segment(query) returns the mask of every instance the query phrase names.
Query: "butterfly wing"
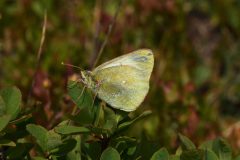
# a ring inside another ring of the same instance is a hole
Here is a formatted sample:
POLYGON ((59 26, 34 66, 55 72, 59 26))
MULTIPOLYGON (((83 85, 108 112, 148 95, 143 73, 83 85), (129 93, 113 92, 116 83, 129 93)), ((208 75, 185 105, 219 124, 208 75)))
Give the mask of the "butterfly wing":
POLYGON ((149 89, 149 81, 150 77, 153 67, 154 62, 153 55, 152 51, 147 49, 141 49, 114 59, 99 66, 91 72, 94 79, 98 81, 100 85, 96 92, 99 98, 103 100, 110 105, 115 108, 126 111, 132 111, 136 109, 140 105, 144 99, 149 89))
POLYGON ((149 78, 152 71, 153 65, 154 64, 153 55, 152 51, 149 49, 141 49, 134 51, 130 53, 120 56, 111 60, 100 65, 92 71, 94 72, 92 73, 97 72, 106 68, 108 68, 116 66, 126 65, 131 66, 140 70, 145 71, 150 71, 149 78))

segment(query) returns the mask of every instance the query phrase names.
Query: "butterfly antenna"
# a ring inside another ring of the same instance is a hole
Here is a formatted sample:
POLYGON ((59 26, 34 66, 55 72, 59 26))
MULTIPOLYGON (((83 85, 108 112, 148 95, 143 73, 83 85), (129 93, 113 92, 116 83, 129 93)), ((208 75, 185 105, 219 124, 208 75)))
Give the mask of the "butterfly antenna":
POLYGON ((82 68, 77 66, 66 63, 62 62, 61 64, 69 67, 76 68, 82 70, 84 70, 82 68))

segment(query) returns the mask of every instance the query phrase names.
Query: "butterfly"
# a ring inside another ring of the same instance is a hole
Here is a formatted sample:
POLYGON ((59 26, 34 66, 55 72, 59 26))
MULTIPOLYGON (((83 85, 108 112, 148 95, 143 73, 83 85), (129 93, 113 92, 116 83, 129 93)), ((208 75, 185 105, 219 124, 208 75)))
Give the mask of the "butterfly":
POLYGON ((149 90, 149 82, 151 74, 153 69, 154 63, 154 59, 153 52, 149 49, 140 49, 113 59, 100 65, 91 71, 81 71, 81 80, 85 85, 88 88, 94 92, 97 96, 99 98, 104 101, 109 105, 114 108, 128 112, 136 110, 138 106, 142 103, 145 97, 149 90))

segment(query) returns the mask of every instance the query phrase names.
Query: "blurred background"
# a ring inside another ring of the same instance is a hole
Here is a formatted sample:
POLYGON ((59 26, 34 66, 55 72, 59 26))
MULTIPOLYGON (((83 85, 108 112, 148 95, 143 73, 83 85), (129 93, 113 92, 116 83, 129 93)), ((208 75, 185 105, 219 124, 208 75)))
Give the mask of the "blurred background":
POLYGON ((240 0, 209 0, 193 1, 169 0, 122 0, 121 6, 118 0, 39 0, 1 0, 0 6, 0 88, 12 85, 18 86, 23 94, 23 108, 27 107, 26 103, 31 89, 32 93, 31 98, 41 103, 32 107, 36 110, 34 118, 37 123, 50 129, 64 118, 64 113, 69 113, 73 106, 66 90, 67 79, 80 71, 61 65, 61 62, 69 63, 90 70, 96 59, 101 45, 105 39, 110 25, 114 19, 115 12, 119 9, 114 25, 106 46, 101 56, 98 64, 140 48, 149 48, 153 50, 155 58, 155 64, 150 84, 150 91, 144 102, 134 114, 139 114, 144 110, 152 110, 153 114, 149 117, 134 125, 126 134, 136 137, 144 136, 150 141, 173 150, 178 146, 177 134, 181 133, 187 136, 197 144, 216 137, 222 136, 228 139, 235 151, 240 151, 240 73, 240 0), (47 21, 45 37, 40 60, 38 60, 37 55, 42 35, 42 29, 45 11, 47 11, 47 21), (31 85, 35 78, 35 84, 31 85))

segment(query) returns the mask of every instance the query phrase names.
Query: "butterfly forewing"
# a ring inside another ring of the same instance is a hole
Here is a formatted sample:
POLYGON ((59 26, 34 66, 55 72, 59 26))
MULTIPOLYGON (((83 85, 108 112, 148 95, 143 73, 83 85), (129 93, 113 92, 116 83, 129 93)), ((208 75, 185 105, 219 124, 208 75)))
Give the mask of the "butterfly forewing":
POLYGON ((107 62, 102 64, 93 70, 93 74, 106 68, 110 68, 111 67, 125 65, 133 67, 138 69, 142 72, 146 72, 147 75, 148 73, 148 78, 150 77, 153 67, 154 62, 153 55, 152 51, 149 49, 141 49, 132 52, 128 54, 126 54, 111 60, 107 62))
POLYGON ((141 103, 144 99, 149 89, 149 80, 153 67, 154 62, 153 55, 152 51, 147 49, 141 49, 125 55, 119 57, 105 63, 99 66, 95 69, 92 72, 93 79, 97 80, 99 83, 99 88, 96 90, 98 97, 113 107, 119 109, 126 111, 132 111, 136 109, 141 103))

